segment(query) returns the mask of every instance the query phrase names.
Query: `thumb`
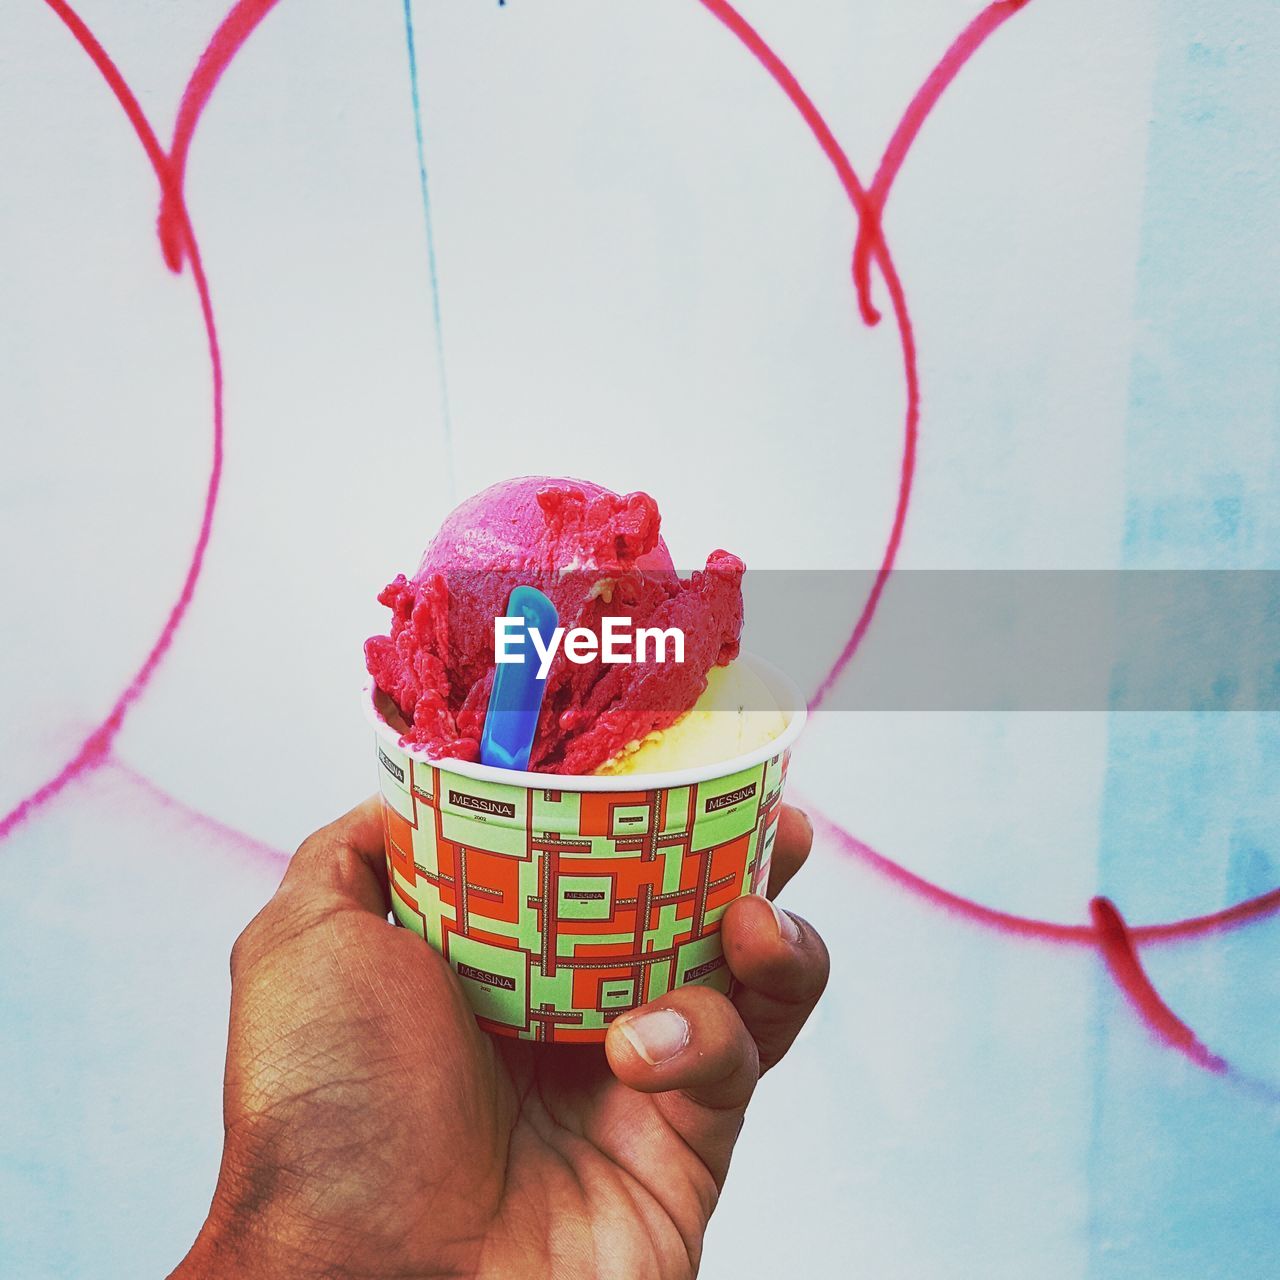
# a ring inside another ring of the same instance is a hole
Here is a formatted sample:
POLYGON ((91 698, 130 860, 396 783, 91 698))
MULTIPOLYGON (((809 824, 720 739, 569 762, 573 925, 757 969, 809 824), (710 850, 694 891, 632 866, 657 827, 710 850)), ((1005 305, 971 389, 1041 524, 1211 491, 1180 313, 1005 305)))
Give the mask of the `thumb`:
POLYGON ((702 1161, 720 1186, 723 1182, 746 1107, 760 1075, 757 1047, 734 1005, 722 994, 708 987, 686 986, 613 1021, 605 1041, 606 1056, 617 1080, 636 1091, 655 1095, 655 1107, 702 1161))

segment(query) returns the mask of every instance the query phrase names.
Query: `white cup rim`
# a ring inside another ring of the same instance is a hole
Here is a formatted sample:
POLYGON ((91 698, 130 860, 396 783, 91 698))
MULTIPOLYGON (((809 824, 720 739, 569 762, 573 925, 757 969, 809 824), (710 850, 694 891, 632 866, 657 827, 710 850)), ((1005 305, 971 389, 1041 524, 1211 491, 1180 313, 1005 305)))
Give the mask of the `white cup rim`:
POLYGON ((414 760, 467 778, 521 788, 581 792, 624 792, 679 788, 730 776, 763 763, 787 750, 798 738, 807 720, 807 710, 797 685, 775 667, 743 651, 735 661, 744 662, 759 675, 774 694, 779 706, 793 706, 783 732, 750 752, 731 758, 685 769, 656 772, 607 775, 579 775, 510 770, 449 757, 430 757, 421 749, 401 742, 401 735, 386 722, 376 707, 374 681, 366 681, 362 693, 363 712, 380 738, 414 760))

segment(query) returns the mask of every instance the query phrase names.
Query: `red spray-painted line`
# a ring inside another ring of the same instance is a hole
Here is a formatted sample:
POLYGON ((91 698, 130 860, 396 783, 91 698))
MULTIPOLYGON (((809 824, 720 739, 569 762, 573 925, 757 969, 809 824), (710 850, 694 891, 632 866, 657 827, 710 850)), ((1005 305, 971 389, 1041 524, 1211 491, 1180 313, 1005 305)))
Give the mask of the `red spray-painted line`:
POLYGON ((180 816, 189 823, 201 827, 233 847, 247 860, 259 864, 279 865, 289 860, 288 854, 253 837, 188 804, 164 790, 148 777, 113 755, 105 762, 105 769, 117 774, 139 790, 154 804, 180 816))
MULTIPOLYGON (((727 0, 698 0, 701 4, 738 38, 779 86, 797 109, 835 170, 861 221, 870 215, 869 196, 834 134, 812 100, 789 69, 755 29, 727 0)), ((879 319, 868 316, 864 310, 864 317, 870 324, 879 319)))
POLYGON ((102 763, 131 706, 139 698, 169 648, 194 595, 211 532, 223 467, 223 409, 221 356, 209 290, 199 250, 178 182, 168 159, 127 83, 95 37, 65 0, 45 0, 94 63, 124 111, 146 153, 171 209, 177 239, 189 257, 207 337, 213 384, 213 441, 212 460, 199 533, 179 595, 141 667, 115 702, 104 721, 94 729, 59 771, 0 819, 0 841, 33 813, 60 793, 73 780, 102 763))
MULTIPOLYGON (((46 0, 92 59, 130 119, 163 188, 160 232, 167 262, 176 270, 189 255, 207 332, 214 380, 214 456, 201 530, 182 591, 147 659, 106 718, 62 769, 0 821, 0 839, 83 772, 104 763, 130 705, 141 695, 167 649, 192 597, 211 530, 222 466, 222 375, 216 332, 207 283, 181 191, 186 158, 198 118, 225 68, 276 0, 240 0, 205 51, 184 97, 174 136, 174 161, 165 156, 128 86, 89 30, 63 0, 46 0)), ((907 428, 898 503, 881 570, 849 640, 814 699, 817 706, 855 652, 869 626, 894 563, 909 502, 918 427, 919 397, 915 344, 905 295, 883 238, 881 215, 890 188, 925 119, 952 80, 987 37, 1030 0, 1012 0, 990 6, 957 40, 911 104, 884 156, 871 193, 866 192, 823 118, 789 70, 742 17, 723 0, 700 0, 755 56, 796 106, 835 168, 860 220, 855 255, 855 278, 863 319, 874 324, 880 318, 869 297, 869 262, 874 258, 884 275, 900 331, 908 393, 907 428)), ((1115 978, 1142 1017, 1166 1041, 1209 1070, 1224 1071, 1227 1064, 1208 1051, 1160 999, 1141 968, 1133 942, 1173 940, 1228 927, 1280 910, 1280 890, 1207 916, 1130 930, 1105 898, 1093 902, 1094 926, 1057 924, 998 911, 938 887, 880 855, 816 811, 815 819, 832 838, 895 882, 951 912, 1016 935, 1099 946, 1115 978)), ((185 807, 132 770, 125 771, 160 803, 185 807)), ((197 815, 226 835, 249 840, 205 815, 197 815)))
POLYGON ((1008 934, 1053 942, 1096 945, 1095 930, 1088 924, 1063 924, 1026 917, 992 908, 938 886, 877 852, 824 814, 810 803, 805 802, 805 807, 817 833, 891 882, 949 913, 1008 934))
POLYGON ((870 299, 870 266, 873 253, 882 239, 882 216, 891 188, 924 123, 946 90, 973 56, 997 29, 1027 5, 1031 0, 998 0, 986 8, 956 39, 910 103, 887 147, 869 191, 866 211, 861 218, 853 259, 853 278, 865 314, 879 316, 870 299))
POLYGON ((200 117, 223 73, 261 21, 277 4, 279 0, 239 0, 220 25, 200 58, 184 92, 176 119, 168 158, 179 198, 175 201, 167 188, 163 196, 157 226, 166 263, 172 271, 180 271, 183 263, 183 213, 181 196, 190 144, 200 117))
MULTIPOLYGON (((945 890, 889 860, 811 807, 808 811, 817 832, 895 884, 951 914, 1010 935, 1057 943, 1086 945, 1099 951, 1108 970, 1138 1016, 1162 1042, 1187 1056, 1194 1064, 1220 1075, 1230 1070, 1226 1060, 1212 1053, 1162 999, 1150 981, 1137 954, 1136 943, 1141 931, 1129 928, 1112 902, 1100 896, 1090 902, 1092 924, 1067 925, 1003 912, 945 890)), ((1183 928, 1198 924, 1203 931, 1210 917, 1181 923, 1183 928)), ((1220 929, 1231 912, 1219 913, 1214 926, 1220 929)), ((1236 914, 1229 923, 1239 923, 1245 917, 1236 914)))
MULTIPOLYGON (((900 466, 899 488, 891 529, 879 570, 850 637, 809 703, 812 710, 821 706, 860 645, 873 620, 897 556, 909 506, 914 475, 920 410, 920 396, 915 340, 905 294, 884 238, 879 235, 871 249, 885 279, 898 325, 903 360, 907 399, 903 454, 900 466)), ((796 108, 832 165, 862 225, 877 218, 873 203, 849 160, 815 103, 775 52, 727 0, 700 0, 704 7, 735 35, 766 71, 796 108)), ((876 324, 880 318, 871 305, 869 293, 859 290, 859 301, 863 318, 868 324, 876 324)))
POLYGON ((1229 1070, 1225 1060, 1210 1052, 1194 1033, 1166 1004, 1150 981, 1138 957, 1130 930, 1116 907, 1106 897, 1096 897, 1089 903, 1099 948, 1113 978, 1137 1013, 1162 1042, 1182 1053, 1198 1066, 1215 1073, 1224 1074, 1229 1070))
MULTIPOLYGON (((815 832, 845 853, 912 894, 953 915, 1008 934, 1051 943, 1098 946, 1098 932, 1092 924, 1071 924, 1039 919, 996 909, 937 885, 876 851, 819 810, 810 800, 797 797, 814 824, 815 832)), ((1158 945, 1227 931, 1280 911, 1280 889, 1211 914, 1165 923, 1125 927, 1135 945, 1158 945)))
MULTIPOLYGON (((881 269, 899 328, 907 387, 907 425, 897 507, 878 575, 849 638, 810 702, 811 710, 820 707, 858 649, 872 621, 895 562, 910 500, 918 433, 920 396, 914 335, 905 295, 883 235, 882 214, 890 189, 926 119, 953 80, 988 38, 1030 0, 1012 0, 991 4, 957 38, 910 103, 885 152, 870 191, 864 188, 831 130, 793 74, 753 28, 724 0, 700 0, 749 50, 797 108, 837 172, 860 220, 853 262, 853 277, 863 321, 874 325, 881 318, 870 299, 870 263, 873 257, 881 269)), ((1280 890, 1210 916, 1154 927, 1132 936, 1113 907, 1093 905, 1095 925, 1067 925, 1013 915, 969 900, 931 883, 874 851, 815 810, 812 816, 841 847, 852 852, 894 882, 950 912, 1012 935, 1098 947, 1133 1007, 1160 1038, 1209 1070, 1226 1071, 1226 1063, 1209 1053, 1163 1002, 1145 976, 1133 946, 1133 937, 1165 940, 1224 927, 1280 909, 1280 890)))
POLYGON ((849 638, 810 701, 811 711, 820 708, 859 648, 873 620, 897 558, 910 501, 916 460, 920 411, 920 393, 914 333, 904 291, 881 230, 882 212, 892 185, 923 124, 953 80, 994 31, 1031 0, 1003 0, 990 6, 959 36, 910 103, 889 144, 870 191, 865 188, 822 114, 784 62, 727 0, 699 0, 746 47, 795 106, 832 165, 858 217, 858 232, 854 253, 854 281, 863 320, 874 326, 881 318, 870 296, 870 262, 874 257, 884 277, 900 334, 907 398, 904 450, 900 466, 899 491, 889 536, 875 580, 849 638))
POLYGON ((1179 940, 1228 930, 1241 924, 1266 917, 1280 912, 1280 888, 1251 899, 1243 901, 1228 908, 1209 914, 1168 923, 1143 925, 1131 929, 1132 936, 1138 943, 1156 943, 1179 940))
POLYGON ((892 573, 900 545, 910 502, 915 471, 920 412, 920 392, 915 341, 904 292, 892 260, 882 242, 875 251, 890 298, 900 334, 906 380, 907 401, 904 449, 901 461, 898 493, 890 532, 881 564, 854 628, 832 666, 809 701, 809 710, 818 710, 834 688, 861 645, 878 609, 884 589, 892 573))

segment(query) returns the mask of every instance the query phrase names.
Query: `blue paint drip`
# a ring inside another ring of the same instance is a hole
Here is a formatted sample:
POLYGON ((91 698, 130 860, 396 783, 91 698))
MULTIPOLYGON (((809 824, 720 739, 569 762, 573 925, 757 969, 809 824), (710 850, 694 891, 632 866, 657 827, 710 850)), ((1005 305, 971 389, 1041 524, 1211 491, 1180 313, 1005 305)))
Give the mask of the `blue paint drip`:
POLYGON ((422 107, 419 86, 415 35, 410 0, 403 1, 411 94, 417 150, 419 175, 424 215, 436 354, 440 383, 442 425, 447 458, 450 502, 457 502, 457 492, 454 444, 445 360, 439 280, 425 150, 422 107))

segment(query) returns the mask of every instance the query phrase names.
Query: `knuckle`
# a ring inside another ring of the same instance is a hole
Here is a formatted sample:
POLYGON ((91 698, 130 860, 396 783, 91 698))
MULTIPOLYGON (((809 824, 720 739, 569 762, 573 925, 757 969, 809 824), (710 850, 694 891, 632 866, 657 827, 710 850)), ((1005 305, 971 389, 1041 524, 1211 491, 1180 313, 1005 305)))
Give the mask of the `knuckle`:
POLYGON ((679 1006, 679 1011, 692 1023, 713 1022, 719 1017, 724 1006, 728 1004, 727 997, 720 991, 711 986, 694 982, 676 989, 677 999, 672 1002, 679 1006))
POLYGON ((263 906, 244 927, 233 942, 230 953, 230 972, 233 980, 243 976, 270 946, 271 922, 274 899, 263 906))
POLYGON ((807 921, 796 917, 801 933, 792 974, 795 998, 801 1001, 816 1001, 826 987, 830 973, 830 957, 828 949, 820 934, 807 921))
POLYGON ((698 1055, 698 1070, 705 1078, 724 1079, 732 1076, 744 1068, 754 1069, 756 1065, 756 1046, 732 1001, 724 994, 710 987, 692 987, 686 989, 690 998, 686 1007, 692 1033, 691 1038, 698 1055))
POLYGON ((235 939, 230 950, 230 970, 233 981, 245 972, 248 967, 250 955, 254 948, 254 939, 256 932, 257 916, 241 930, 235 939))
POLYGON ((337 842, 333 851, 331 873, 336 883, 346 887, 357 885, 367 873, 368 864, 356 846, 349 841, 345 840, 337 842))
POLYGON ((743 972, 743 977, 747 985, 784 1004, 806 1006, 815 1003, 825 988, 829 978, 830 962, 828 950, 820 935, 806 920, 791 914, 799 930, 799 939, 784 948, 779 948, 759 957, 752 971, 743 972))
POLYGON ((797 814, 801 830, 801 838, 806 854, 811 850, 814 840, 814 826, 810 815, 804 809, 796 808, 795 813, 797 814))
POLYGON ((323 830, 312 834, 302 841, 293 854, 289 862, 290 867, 305 864, 314 858, 323 840, 323 830))
POLYGON ((780 819, 779 836, 783 837, 795 856, 802 860, 807 856, 812 847, 814 834, 812 822, 805 810, 786 804, 780 819))

